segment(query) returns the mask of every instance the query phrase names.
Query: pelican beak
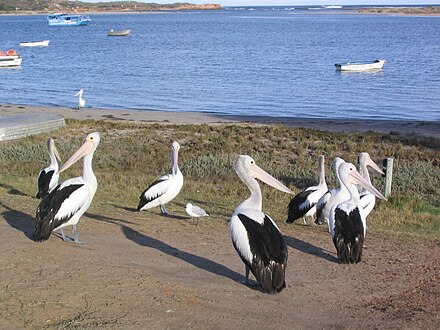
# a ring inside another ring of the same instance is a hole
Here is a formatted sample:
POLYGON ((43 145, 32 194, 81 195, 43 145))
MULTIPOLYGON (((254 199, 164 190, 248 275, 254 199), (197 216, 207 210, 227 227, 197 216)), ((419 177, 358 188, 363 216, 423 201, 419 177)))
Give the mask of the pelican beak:
POLYGON ((384 175, 384 173, 382 169, 369 157, 367 157, 366 164, 367 165, 371 167, 377 172, 383 175, 384 175))
POLYGON ((349 173, 349 176, 351 183, 360 185, 361 186, 368 191, 377 197, 384 200, 387 200, 382 194, 365 179, 363 178, 359 172, 355 171, 349 173))
POLYGON ((55 145, 53 147, 53 151, 55 156, 58 160, 60 162, 62 161, 60 157, 57 149, 55 145))
POLYGON ((271 186, 274 188, 286 193, 292 194, 292 191, 287 187, 257 165, 253 164, 249 169, 250 174, 254 177, 271 186))
POLYGON ((93 142, 89 140, 87 140, 70 158, 59 170, 58 173, 60 173, 64 171, 70 167, 80 159, 86 155, 87 155, 94 151, 95 146, 93 142))

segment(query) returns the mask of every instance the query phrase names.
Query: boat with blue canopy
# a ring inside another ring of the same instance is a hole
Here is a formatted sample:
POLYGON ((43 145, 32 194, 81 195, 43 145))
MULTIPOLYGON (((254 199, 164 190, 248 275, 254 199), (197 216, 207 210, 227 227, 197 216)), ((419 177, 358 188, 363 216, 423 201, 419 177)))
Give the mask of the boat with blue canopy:
POLYGON ((64 13, 54 13, 56 14, 48 15, 47 17, 49 25, 50 26, 75 26, 86 25, 91 22, 91 20, 89 16, 81 15, 72 15, 64 13))

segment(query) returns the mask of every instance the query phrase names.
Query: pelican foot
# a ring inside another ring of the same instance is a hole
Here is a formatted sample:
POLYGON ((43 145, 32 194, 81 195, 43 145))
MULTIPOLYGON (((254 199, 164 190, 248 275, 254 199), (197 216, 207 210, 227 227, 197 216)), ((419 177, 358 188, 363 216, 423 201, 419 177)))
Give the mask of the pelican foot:
POLYGON ((166 210, 165 205, 160 205, 161 216, 162 215, 169 215, 168 211, 166 210))

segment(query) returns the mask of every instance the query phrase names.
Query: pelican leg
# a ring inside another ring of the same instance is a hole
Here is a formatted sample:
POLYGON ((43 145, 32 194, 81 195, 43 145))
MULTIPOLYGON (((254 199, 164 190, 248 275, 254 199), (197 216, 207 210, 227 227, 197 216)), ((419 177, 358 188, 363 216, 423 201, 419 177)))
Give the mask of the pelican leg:
POLYGON ((63 241, 67 242, 71 241, 69 237, 68 239, 67 235, 66 237, 63 231, 63 229, 60 229, 62 236, 63 241))
POLYGON ((306 216, 304 216, 303 219, 304 224, 307 225, 306 216))
POLYGON ((160 206, 161 214, 164 215, 166 214, 167 216, 168 212, 165 207, 166 206, 161 204, 160 206))
POLYGON ((248 267, 246 265, 245 267, 245 284, 248 285, 249 285, 249 272, 250 272, 248 267))
POLYGON ((83 244, 86 242, 79 240, 79 238, 77 228, 76 224, 75 226, 74 224, 72 227, 73 238, 73 242, 76 243, 83 244))

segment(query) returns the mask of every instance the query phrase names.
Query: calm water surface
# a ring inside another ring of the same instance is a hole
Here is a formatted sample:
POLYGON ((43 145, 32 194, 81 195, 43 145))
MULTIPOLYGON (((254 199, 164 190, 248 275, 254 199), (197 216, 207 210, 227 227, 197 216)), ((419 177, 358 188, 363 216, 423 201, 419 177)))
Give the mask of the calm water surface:
POLYGON ((440 121, 440 17, 414 17, 321 13, 308 11, 252 9, 170 13, 117 15, 92 15, 93 24, 85 27, 49 27, 45 16, 0 16, 0 49, 16 48, 23 57, 21 69, 0 69, 0 103, 76 107, 75 93, 83 87, 87 107, 100 108, 210 112, 224 114, 332 118, 396 119, 440 121), (341 73, 334 70, 334 62, 387 59, 383 71, 369 73, 341 73), (49 48, 20 48, 18 42, 50 39, 49 48), (107 30, 131 28, 133 33, 127 37, 107 37, 107 30))

